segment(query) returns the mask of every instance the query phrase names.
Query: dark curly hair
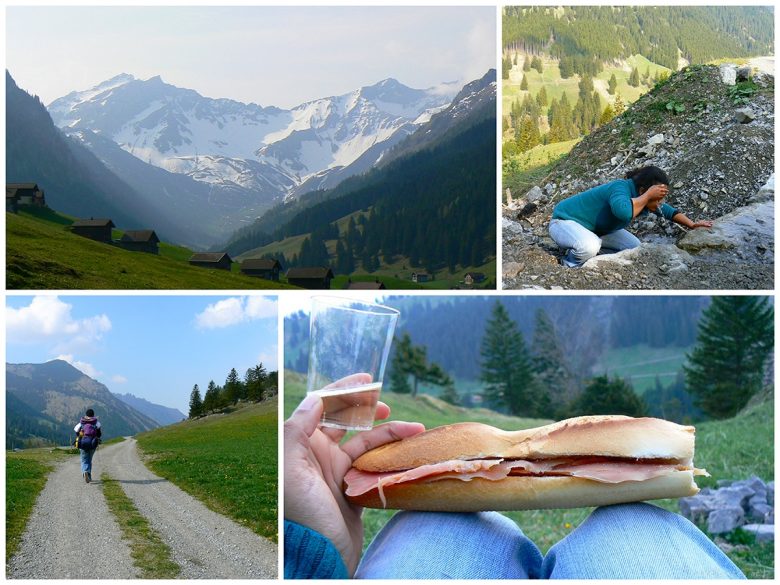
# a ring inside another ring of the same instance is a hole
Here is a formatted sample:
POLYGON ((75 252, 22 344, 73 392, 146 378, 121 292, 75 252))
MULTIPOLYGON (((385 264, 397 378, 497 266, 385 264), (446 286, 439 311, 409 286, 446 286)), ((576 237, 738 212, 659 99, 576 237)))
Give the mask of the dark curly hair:
POLYGON ((666 173, 659 167, 651 165, 637 168, 626 173, 625 178, 633 181, 638 193, 642 192, 657 184, 669 185, 670 181, 666 173))

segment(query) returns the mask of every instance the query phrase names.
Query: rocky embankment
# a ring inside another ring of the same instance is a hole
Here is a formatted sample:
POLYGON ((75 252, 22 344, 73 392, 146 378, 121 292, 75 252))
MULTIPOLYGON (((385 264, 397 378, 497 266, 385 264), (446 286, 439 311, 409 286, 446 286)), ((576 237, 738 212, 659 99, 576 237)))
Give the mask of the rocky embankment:
POLYGON ((521 196, 509 193, 503 212, 503 279, 505 288, 652 289, 773 289, 774 251, 774 77, 765 73, 727 65, 692 67, 673 75, 668 82, 642 97, 621 116, 583 139, 542 183, 521 196), (637 217, 629 228, 644 243, 637 249, 594 257, 580 269, 566 269, 557 262, 562 253, 546 233, 553 208, 559 201, 595 186, 623 176, 632 168, 653 164, 665 169, 671 180, 668 202, 694 220, 709 219, 715 222, 712 229, 689 230, 651 214, 637 217))

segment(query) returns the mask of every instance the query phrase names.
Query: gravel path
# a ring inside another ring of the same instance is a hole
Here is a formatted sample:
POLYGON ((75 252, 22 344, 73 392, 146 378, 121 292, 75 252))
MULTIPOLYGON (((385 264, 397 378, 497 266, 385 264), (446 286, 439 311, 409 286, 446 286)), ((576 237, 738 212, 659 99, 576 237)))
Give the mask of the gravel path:
MULTIPOLYGON (((127 579, 139 577, 127 545, 122 541, 119 527, 108 508, 98 480, 87 485, 82 478, 78 456, 58 465, 52 472, 36 503, 17 553, 10 561, 7 572, 7 578, 40 579, 45 578, 68 579, 127 579)), ((105 455, 112 447, 107 447, 96 452, 93 464, 93 477, 99 478, 105 455)))
POLYGON ((129 439, 99 452, 102 468, 113 478, 119 481, 127 495, 171 548, 173 560, 182 567, 181 578, 246 578, 275 579, 278 575, 278 550, 277 545, 259 536, 250 530, 221 515, 209 510, 206 506, 171 483, 153 474, 140 462, 135 439, 129 439))

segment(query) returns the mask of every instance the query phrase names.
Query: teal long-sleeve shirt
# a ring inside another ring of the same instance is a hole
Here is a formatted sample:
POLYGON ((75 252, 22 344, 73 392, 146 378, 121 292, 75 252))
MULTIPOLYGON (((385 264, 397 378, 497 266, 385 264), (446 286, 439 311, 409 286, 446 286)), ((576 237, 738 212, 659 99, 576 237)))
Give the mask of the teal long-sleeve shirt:
POLYGON ((330 540, 316 531, 286 519, 284 525, 284 579, 349 579, 349 574, 339 552, 330 540))
MULTIPOLYGON (((625 228, 629 225, 633 217, 633 208, 632 199, 638 197, 638 193, 633 181, 629 179, 619 179, 590 189, 559 202, 554 209, 552 219, 573 220, 599 236, 605 235, 625 228)), ((664 202, 655 213, 670 220, 680 211, 664 202)), ((645 208, 640 215, 648 213, 645 208)))

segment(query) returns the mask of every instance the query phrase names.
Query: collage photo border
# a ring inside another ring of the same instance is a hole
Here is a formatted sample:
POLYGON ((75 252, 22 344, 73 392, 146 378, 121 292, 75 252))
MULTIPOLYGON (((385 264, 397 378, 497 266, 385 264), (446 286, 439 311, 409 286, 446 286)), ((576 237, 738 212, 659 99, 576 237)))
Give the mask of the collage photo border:
MULTIPOLYGON (((378 295, 370 292, 338 290, 327 291, 305 290, 281 290, 257 291, 241 289, 229 290, 8 290, 4 271, 4 299, 42 295, 66 299, 70 297, 129 296, 168 297, 248 297, 252 296, 275 298, 277 306, 277 360, 279 376, 278 386, 279 396, 277 429, 278 469, 278 575, 276 579, 263 579, 263 581, 283 581, 284 551, 284 449, 283 442, 285 377, 284 372, 284 334, 285 308, 290 302, 299 305, 322 293, 354 300, 374 301, 378 295)), ((503 198, 502 175, 502 102, 503 90, 500 76, 496 78, 496 191, 495 195, 496 255, 496 290, 417 290, 413 291, 387 290, 384 296, 443 297, 489 297, 499 299, 517 297, 580 297, 591 296, 644 298, 658 296, 680 297, 689 296, 769 296, 774 303, 776 288, 768 290, 666 290, 594 289, 532 290, 508 290, 503 288, 502 211, 503 198)), ((422 2, 413 0, 402 5, 410 7, 494 7, 496 15, 495 69, 498 73, 501 69, 502 54, 501 29, 503 7, 516 5, 539 6, 571 5, 576 6, 610 6, 620 3, 571 1, 567 2, 505 2, 499 3, 481 0, 465 1, 422 2)), ((641 1, 638 6, 742 6, 734 0, 716 2, 663 2, 641 1)), ((365 0, 357 2, 343 0, 329 5, 344 7, 396 6, 396 3, 372 3, 365 0)), ((279 4, 261 1, 251 2, 240 1, 230 6, 277 6, 279 4)), ((175 0, 165 5, 178 6, 209 6, 206 4, 175 0)), ((5 30, 6 8, 23 4, 3 2, 3 24, 5 30)), ((7 357, 7 340, 5 326, 2 335, 3 350, 7 357)), ((319 6, 318 2, 296 3, 290 6, 319 6)), ((53 3, 35 1, 33 5, 48 6, 53 3)), ((88 6, 112 4, 87 1, 88 6)), ((774 273, 776 282, 778 271, 775 257, 774 273)), ((131 2, 128 6, 144 6, 139 2, 131 2)), ((3 229, 2 244, 6 244, 5 228, 3 229)), ((775 158, 779 149, 775 143, 775 158)), ((775 464, 779 458, 775 449, 775 464)), ((779 17, 775 11, 775 24, 779 17)), ((780 100, 775 96, 775 105, 780 100)))

